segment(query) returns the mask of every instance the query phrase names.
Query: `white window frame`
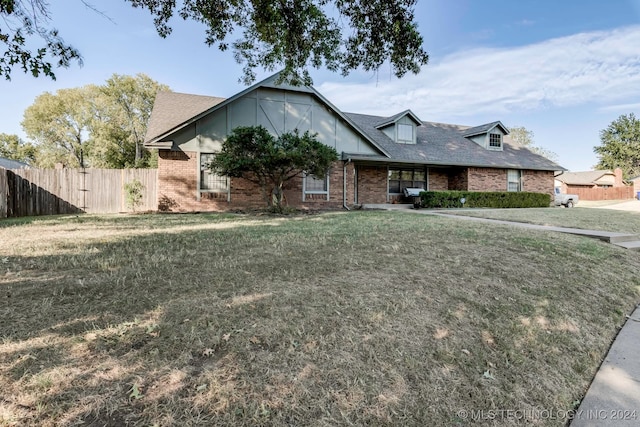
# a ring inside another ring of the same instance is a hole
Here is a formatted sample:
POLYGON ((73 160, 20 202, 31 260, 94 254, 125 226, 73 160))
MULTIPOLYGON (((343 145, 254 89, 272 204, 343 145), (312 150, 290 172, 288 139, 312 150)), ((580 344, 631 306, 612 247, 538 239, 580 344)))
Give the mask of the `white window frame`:
POLYGON ((302 200, 305 201, 307 195, 326 195, 326 199, 328 202, 330 193, 329 194, 330 188, 330 171, 324 176, 325 186, 325 190, 307 190, 307 180, 312 179, 316 181, 320 181, 322 180, 305 172, 303 175, 303 181, 302 185, 303 189, 302 194, 302 200))
POLYGON ((523 175, 522 170, 512 169, 507 169, 507 192, 519 192, 523 191, 522 179, 523 175), (511 189, 511 184, 516 184, 518 189, 511 189), (517 174, 517 177, 513 176, 513 175, 517 174))
POLYGON ((215 156, 216 153, 204 152, 199 153, 198 160, 198 180, 197 184, 198 188, 198 200, 200 200, 200 193, 218 193, 227 194, 227 199, 229 199, 230 193, 230 180, 228 176, 222 176, 215 174, 208 170, 208 167, 202 162, 204 161, 203 156, 215 156), (204 188, 203 185, 205 182, 205 176, 217 177, 220 181, 224 180, 224 187, 220 186, 219 188, 204 188))
POLYGON ((502 148, 502 134, 498 133, 490 133, 489 136, 489 140, 488 144, 489 149, 496 150, 501 150, 502 148), (492 137, 497 137, 497 142, 496 140, 492 141, 492 137), (498 145, 493 145, 496 144, 498 145))
POLYGON ((409 144, 413 144, 415 137, 414 132, 415 134, 415 128, 413 125, 404 123, 398 123, 396 126, 397 138, 397 142, 402 143, 409 144), (401 131, 402 127, 409 128, 410 130, 410 137, 409 139, 402 137, 401 136, 401 131))

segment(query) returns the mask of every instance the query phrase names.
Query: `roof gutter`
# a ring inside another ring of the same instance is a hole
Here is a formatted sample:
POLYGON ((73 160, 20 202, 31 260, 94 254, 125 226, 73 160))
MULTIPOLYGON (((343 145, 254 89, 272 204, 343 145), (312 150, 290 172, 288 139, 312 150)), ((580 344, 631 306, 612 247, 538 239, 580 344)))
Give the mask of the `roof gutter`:
POLYGON ((543 168, 534 166, 516 165, 491 165, 483 164, 461 163, 439 162, 419 160, 398 159, 362 156, 354 155, 349 155, 344 158, 345 160, 367 162, 382 163, 390 165, 397 164, 413 164, 429 166, 456 167, 475 167, 484 168, 507 169, 521 169, 547 171, 566 171, 567 169, 556 164, 557 168, 551 168, 547 167, 543 168))
POLYGON ((149 143, 145 143, 142 145, 146 148, 153 149, 153 148, 162 149, 171 149, 173 146, 173 142, 174 141, 170 140, 168 141, 164 141, 149 143))

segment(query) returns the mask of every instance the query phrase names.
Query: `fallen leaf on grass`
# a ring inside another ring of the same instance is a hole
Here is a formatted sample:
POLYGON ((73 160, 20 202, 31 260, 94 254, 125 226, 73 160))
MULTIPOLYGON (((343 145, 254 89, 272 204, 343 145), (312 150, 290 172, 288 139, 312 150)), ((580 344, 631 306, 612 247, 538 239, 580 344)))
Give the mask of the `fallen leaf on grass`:
POLYGON ((207 348, 203 350, 202 355, 206 357, 210 357, 214 354, 215 350, 211 348, 207 348))
POLYGON ((229 341, 231 334, 229 333, 225 334, 223 334, 222 339, 225 341, 229 341))
POLYGON ((133 384, 133 385, 129 390, 129 399, 135 399, 137 400, 142 398, 143 394, 137 384, 133 384))

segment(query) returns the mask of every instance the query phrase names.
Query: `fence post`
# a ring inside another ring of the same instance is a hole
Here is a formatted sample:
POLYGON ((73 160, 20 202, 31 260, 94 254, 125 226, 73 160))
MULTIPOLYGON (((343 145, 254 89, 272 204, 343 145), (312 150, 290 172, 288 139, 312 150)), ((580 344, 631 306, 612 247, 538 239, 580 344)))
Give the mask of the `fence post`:
POLYGON ((0 168, 0 218, 7 218, 8 191, 8 182, 7 175, 8 171, 4 168, 0 168))

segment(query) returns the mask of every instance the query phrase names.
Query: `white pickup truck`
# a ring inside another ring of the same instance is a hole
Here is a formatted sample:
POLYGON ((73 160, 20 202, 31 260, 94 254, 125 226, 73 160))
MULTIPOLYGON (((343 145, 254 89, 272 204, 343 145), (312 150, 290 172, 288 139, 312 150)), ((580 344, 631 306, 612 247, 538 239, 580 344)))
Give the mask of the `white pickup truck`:
POLYGON ((560 187, 555 187, 555 195, 554 202, 555 206, 563 206, 569 208, 574 207, 578 203, 579 199, 578 195, 572 194, 566 194, 562 193, 560 187))

